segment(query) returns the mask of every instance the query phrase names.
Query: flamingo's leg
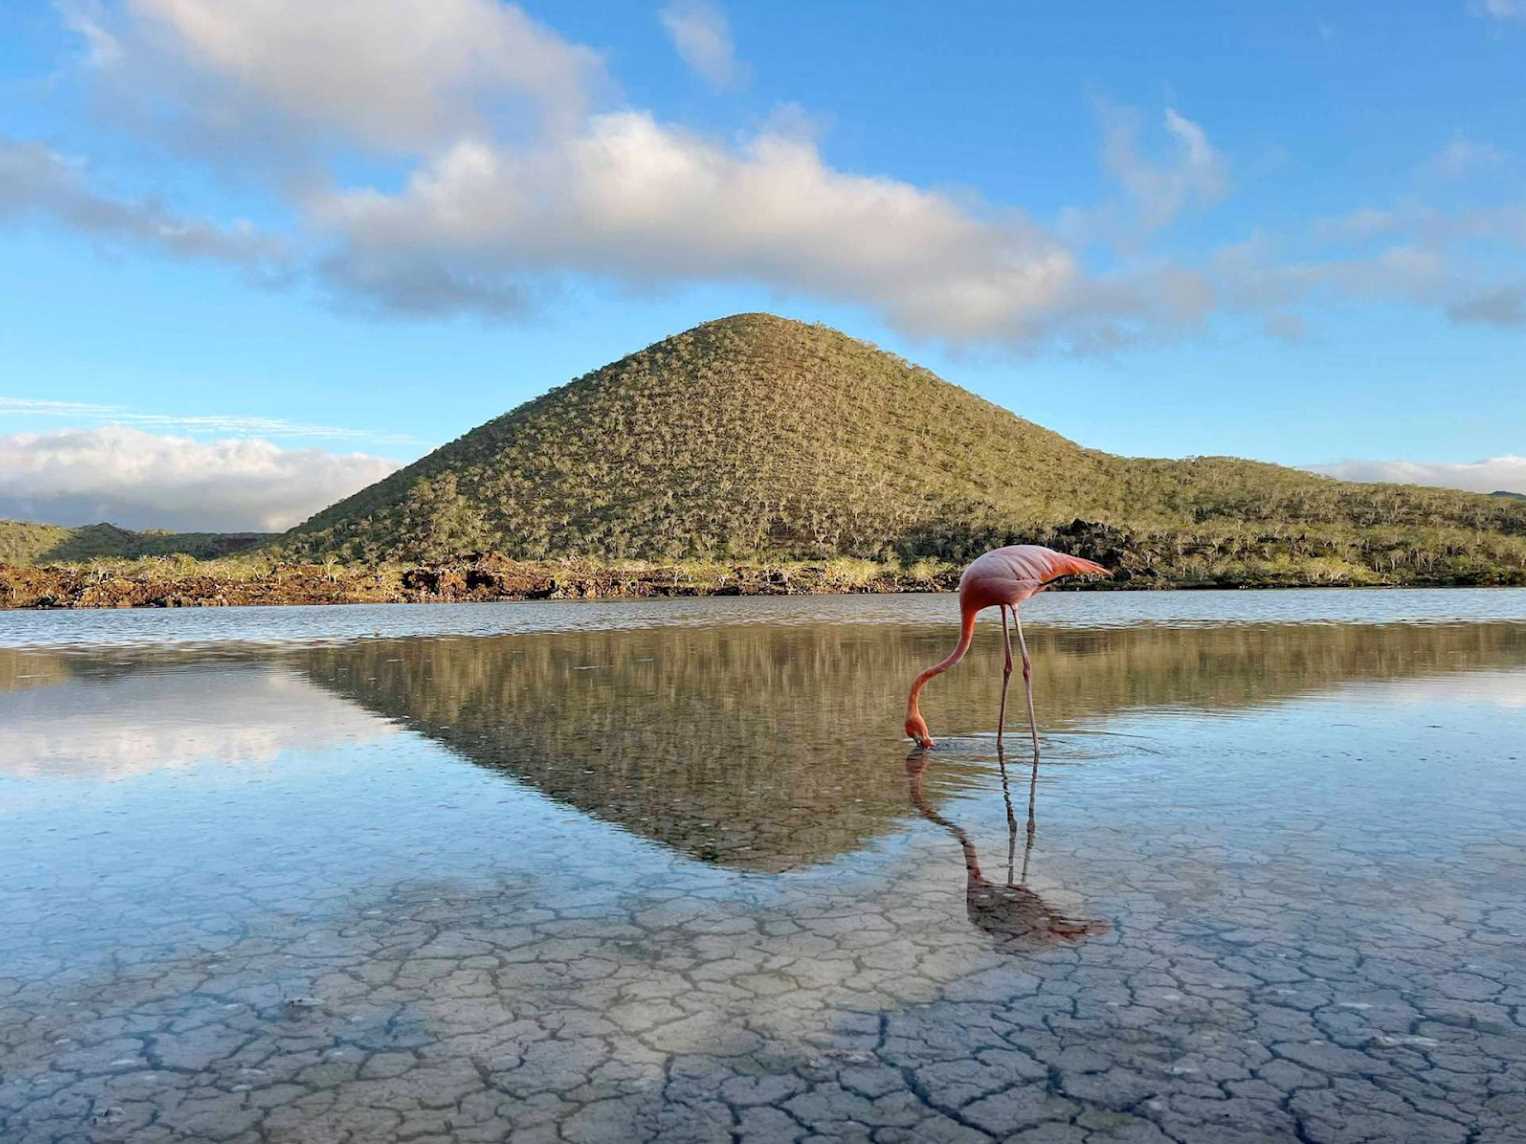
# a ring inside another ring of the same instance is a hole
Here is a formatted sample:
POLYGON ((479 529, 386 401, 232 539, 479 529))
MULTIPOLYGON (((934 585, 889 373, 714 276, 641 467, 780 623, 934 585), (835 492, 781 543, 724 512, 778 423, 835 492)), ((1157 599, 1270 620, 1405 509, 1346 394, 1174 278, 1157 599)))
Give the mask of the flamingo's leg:
POLYGON ((1002 691, 999 710, 997 740, 998 751, 1002 749, 1005 718, 1005 709, 1010 679, 1013 669, 1013 661, 1009 630, 1007 622, 1006 605, 999 605, 1003 628, 1005 655, 1002 691))
POLYGON ((1039 758, 1039 747, 1031 681, 1031 663, 1024 637, 1018 608, 1014 605, 1012 609, 1020 645, 1023 673, 1034 756, 1034 766, 1036 771, 1039 758))

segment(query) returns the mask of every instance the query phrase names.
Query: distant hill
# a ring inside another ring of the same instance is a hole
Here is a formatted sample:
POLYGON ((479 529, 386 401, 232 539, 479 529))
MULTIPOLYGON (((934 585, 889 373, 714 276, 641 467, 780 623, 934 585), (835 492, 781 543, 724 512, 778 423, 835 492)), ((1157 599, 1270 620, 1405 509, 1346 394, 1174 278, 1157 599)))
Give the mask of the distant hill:
POLYGON ((1521 501, 1526 501, 1526 493, 1503 490, 1496 490, 1487 495, 1495 497, 1506 498, 1521 501))
POLYGON ((247 550, 271 538, 267 534, 247 533, 173 533, 161 531, 132 531, 107 523, 75 527, 0 519, 0 563, 25 564, 80 561, 103 558, 132 558, 154 555, 184 554, 199 558, 219 557, 247 550))
POLYGON ((365 560, 430 560, 490 549, 512 557, 811 559, 833 556, 964 559, 994 544, 1034 539, 1125 565, 1129 575, 1175 582, 1520 582, 1526 578, 1526 505, 1507 498, 1412 486, 1347 483, 1276 465, 1220 457, 1162 460, 1124 458, 1085 448, 883 351, 830 329, 761 314, 720 319, 673 336, 521 405, 308 520, 279 542, 295 554, 365 560))

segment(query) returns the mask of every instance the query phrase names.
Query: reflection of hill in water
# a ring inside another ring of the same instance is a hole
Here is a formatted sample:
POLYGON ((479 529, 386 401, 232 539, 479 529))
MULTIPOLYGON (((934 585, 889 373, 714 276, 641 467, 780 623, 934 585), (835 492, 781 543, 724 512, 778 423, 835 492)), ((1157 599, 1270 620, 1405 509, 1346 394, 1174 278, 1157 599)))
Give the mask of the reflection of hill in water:
MULTIPOLYGON (((818 628, 753 626, 567 633, 495 638, 382 640, 296 652, 295 659, 316 682, 445 744, 475 762, 506 772, 549 796, 691 855, 742 869, 776 870, 825 860, 860 847, 907 813, 899 722, 908 680, 947 649, 951 631, 904 627, 844 625, 818 628)), ((1041 728, 1052 730, 1124 709, 1163 706, 1231 709, 1326 690, 1347 681, 1393 679, 1526 663, 1526 625, 1277 626, 1198 629, 1038 630, 1032 636, 1041 728)), ((950 735, 992 731, 997 697, 996 643, 984 629, 975 655, 930 688, 926 708, 935 730, 950 735)))
POLYGON ((572 633, 503 638, 380 641, 307 651, 300 661, 313 680, 443 743, 474 761, 510 774, 549 796, 694 856, 744 869, 781 870, 858 849, 907 811, 895 724, 884 719, 886 697, 897 687, 883 664, 884 641, 877 629, 846 627, 824 629, 744 628, 572 633))

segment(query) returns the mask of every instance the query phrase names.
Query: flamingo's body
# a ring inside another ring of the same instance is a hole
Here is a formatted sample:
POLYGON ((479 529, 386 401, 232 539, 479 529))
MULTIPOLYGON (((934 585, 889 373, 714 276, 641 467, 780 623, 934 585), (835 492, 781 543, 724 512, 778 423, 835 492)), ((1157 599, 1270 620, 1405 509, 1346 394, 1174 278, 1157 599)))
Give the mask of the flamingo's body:
POLYGON ((1013 665, 1006 613, 1009 607, 1018 632, 1035 758, 1039 755, 1031 685, 1031 666, 1017 610, 1018 605, 1062 577, 1077 575, 1110 575, 1109 571, 1097 563, 1035 545, 1016 545, 995 549, 980 556, 965 569, 958 589, 962 631, 952 654, 918 675, 908 695, 905 732, 925 749, 935 745, 919 709, 918 696, 928 680, 956 665, 970 649, 977 613, 994 605, 1001 609, 1006 652, 1002 698, 998 724, 998 741, 1000 745, 1004 725, 1007 688, 1013 665))

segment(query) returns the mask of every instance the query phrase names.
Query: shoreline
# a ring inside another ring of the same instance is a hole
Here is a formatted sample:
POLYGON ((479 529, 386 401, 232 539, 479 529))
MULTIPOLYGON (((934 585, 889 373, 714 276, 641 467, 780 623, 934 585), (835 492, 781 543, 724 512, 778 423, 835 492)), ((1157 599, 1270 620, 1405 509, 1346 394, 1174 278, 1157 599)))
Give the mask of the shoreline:
MULTIPOLYGON (((496 602, 539 600, 630 600, 717 596, 783 596, 954 592, 963 566, 925 562, 908 567, 848 559, 762 564, 706 562, 672 565, 602 565, 590 561, 524 562, 489 556, 466 561, 432 565, 359 566, 166 559, 37 566, 0 564, 0 609, 20 610, 496 602)), ((1125 565, 1115 580, 1071 582, 1055 588, 1068 591, 1209 590, 1217 589, 1521 587, 1524 581, 1486 577, 1389 580, 1372 574, 1338 577, 1292 569, 1278 576, 1218 576, 1187 579, 1131 573, 1125 565)))

